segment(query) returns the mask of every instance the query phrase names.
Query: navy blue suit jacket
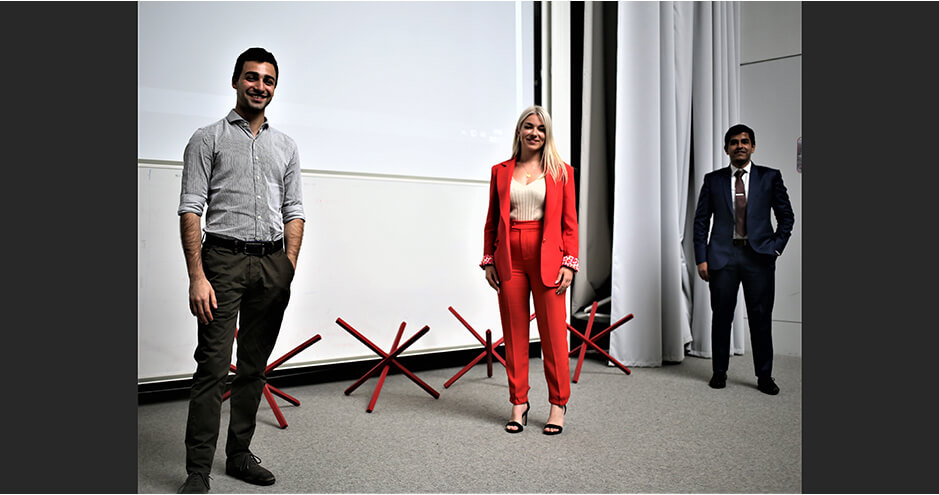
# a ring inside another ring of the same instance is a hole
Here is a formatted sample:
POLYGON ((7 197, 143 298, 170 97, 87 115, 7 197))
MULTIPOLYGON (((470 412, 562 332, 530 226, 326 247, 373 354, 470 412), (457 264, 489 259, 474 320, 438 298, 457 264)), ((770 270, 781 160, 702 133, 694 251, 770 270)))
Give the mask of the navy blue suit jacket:
MULTIPOLYGON (((756 252, 775 257, 782 253, 790 237, 794 221, 794 215, 788 195, 779 170, 757 165, 751 162, 746 214, 747 236, 750 244, 756 252), (774 232, 770 217, 771 210, 775 216, 777 225, 774 232)), ((698 200, 694 221, 694 247, 696 265, 707 261, 709 270, 717 270, 726 265, 732 255, 734 228, 734 211, 731 184, 731 168, 727 166, 706 174, 698 200), (709 225, 712 215, 714 220, 708 236, 709 225)))

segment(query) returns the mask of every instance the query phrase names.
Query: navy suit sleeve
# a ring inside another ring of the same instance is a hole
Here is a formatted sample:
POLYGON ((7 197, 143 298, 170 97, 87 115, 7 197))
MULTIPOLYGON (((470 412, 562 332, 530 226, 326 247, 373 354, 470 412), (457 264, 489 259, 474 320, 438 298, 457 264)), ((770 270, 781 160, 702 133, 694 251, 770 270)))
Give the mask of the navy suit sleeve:
POLYGON ((774 250, 781 255, 790 237, 794 222, 794 215, 787 191, 780 171, 775 170, 773 176, 773 192, 772 207, 776 220, 777 226, 774 236, 774 250))
POLYGON ((707 261, 707 248, 708 232, 710 225, 710 220, 713 212, 712 210, 710 196, 710 182, 706 175, 699 196, 694 219, 694 223, 693 240, 695 256, 695 263, 699 264, 707 261))

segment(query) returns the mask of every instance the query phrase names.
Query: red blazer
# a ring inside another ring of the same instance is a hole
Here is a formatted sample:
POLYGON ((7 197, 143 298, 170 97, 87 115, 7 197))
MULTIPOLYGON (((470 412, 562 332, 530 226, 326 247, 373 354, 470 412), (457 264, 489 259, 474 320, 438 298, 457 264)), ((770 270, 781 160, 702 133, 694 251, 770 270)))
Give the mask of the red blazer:
MULTIPOLYGON (((575 190, 573 168, 565 163, 568 179, 566 183, 556 181, 547 173, 545 177, 546 193, 543 222, 543 237, 541 253, 541 273, 543 285, 551 287, 556 286, 555 282, 561 265, 567 266, 576 271, 578 267, 578 233, 575 190)), ((511 279, 511 261, 509 237, 510 223, 510 188, 516 160, 513 158, 492 167, 490 186, 490 200, 485 228, 483 256, 481 267, 494 262, 500 282, 511 279)))

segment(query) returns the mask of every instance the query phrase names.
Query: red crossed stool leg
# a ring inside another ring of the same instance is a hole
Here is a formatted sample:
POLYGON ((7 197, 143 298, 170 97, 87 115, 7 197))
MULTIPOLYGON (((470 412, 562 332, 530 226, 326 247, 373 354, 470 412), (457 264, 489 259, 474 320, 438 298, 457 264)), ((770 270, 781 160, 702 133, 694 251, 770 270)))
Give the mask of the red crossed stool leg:
MULTIPOLYGON (((281 429, 285 429, 288 425, 278 405, 274 399, 273 395, 277 395, 295 406, 300 406, 300 401, 277 388, 265 382, 262 391, 275 416, 281 429)), ((317 334, 301 344, 275 361, 269 364, 265 369, 265 376, 273 370, 297 354, 320 340, 321 336, 317 334)), ((223 393, 222 401, 229 399, 231 393, 230 390, 223 393)), ((230 371, 235 372, 237 371, 236 365, 230 365, 230 371)), ((236 339, 238 330, 236 328, 236 339)))
POLYGON ((401 353, 429 331, 429 326, 425 326, 399 347, 398 345, 403 334, 406 322, 401 323, 390 352, 385 352, 340 318, 337 318, 336 323, 381 357, 381 361, 344 391, 345 395, 349 395, 378 371, 382 371, 366 412, 371 413, 374 409, 389 368, 392 364, 409 378, 422 388, 435 399, 439 399, 439 393, 403 366, 397 359, 401 353))
POLYGON ((480 361, 486 357, 487 369, 487 376, 492 378, 492 358, 494 357, 504 366, 506 364, 503 357, 493 350, 504 342, 504 338, 500 338, 497 342, 493 343, 491 330, 487 329, 485 340, 471 327, 452 306, 447 308, 473 335, 479 342, 485 346, 485 350, 447 381, 444 385, 445 389, 450 386, 480 361))
POLYGON ((601 338, 635 317, 632 313, 625 316, 607 328, 591 337, 591 332, 598 306, 598 302, 596 300, 592 305, 590 315, 586 329, 585 334, 582 334, 568 323, 567 326, 568 330, 580 338, 583 342, 569 352, 569 356, 579 353, 578 361, 572 382, 577 383, 579 378, 586 351, 588 345, 592 347, 625 373, 628 375, 632 373, 627 367, 599 347, 596 342, 601 338))
MULTIPOLYGON (((579 353, 578 360, 572 382, 577 383, 579 378, 583 362, 585 357, 587 344, 606 357, 613 364, 622 370, 625 374, 630 375, 631 371, 624 365, 599 347, 596 342, 601 338, 635 317, 632 313, 625 316, 609 327, 591 337, 590 335, 599 301, 595 301, 592 306, 585 334, 582 334, 568 323, 566 325, 568 330, 580 338, 583 342, 569 352, 569 356, 579 353)), ((536 318, 536 314, 532 313, 529 320, 532 321, 536 318)))

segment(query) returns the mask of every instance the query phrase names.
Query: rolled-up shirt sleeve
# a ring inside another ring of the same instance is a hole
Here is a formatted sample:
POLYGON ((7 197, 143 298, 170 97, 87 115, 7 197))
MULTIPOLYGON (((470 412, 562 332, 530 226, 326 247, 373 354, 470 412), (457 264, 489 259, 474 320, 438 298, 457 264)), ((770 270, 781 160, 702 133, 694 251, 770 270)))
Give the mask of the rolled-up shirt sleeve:
POLYGON ((297 146, 292 141, 293 148, 291 157, 287 166, 284 178, 284 201, 281 209, 283 217, 284 224, 298 218, 305 221, 305 218, 302 201, 302 177, 299 159, 299 154, 297 146))
POLYGON ((211 144, 208 139, 209 137, 204 129, 199 129, 192 136, 184 151, 184 164, 182 174, 180 199, 177 214, 193 213, 201 217, 208 197, 208 185, 212 167, 213 153, 211 144))

